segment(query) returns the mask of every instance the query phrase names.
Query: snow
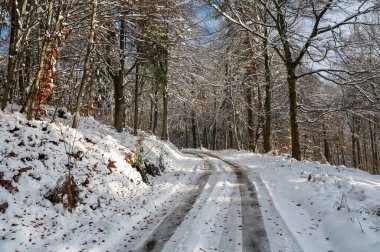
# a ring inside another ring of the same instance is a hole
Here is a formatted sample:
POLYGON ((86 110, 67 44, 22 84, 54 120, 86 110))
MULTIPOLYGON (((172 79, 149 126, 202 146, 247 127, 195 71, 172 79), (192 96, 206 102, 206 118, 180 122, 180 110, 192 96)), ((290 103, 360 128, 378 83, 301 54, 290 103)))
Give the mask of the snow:
POLYGON ((67 119, 59 118, 54 123, 47 121, 27 121, 24 115, 14 112, 0 112, 0 181, 10 181, 10 185, 0 185, 0 251, 138 251, 152 237, 162 235, 161 251, 243 251, 242 203, 236 176, 227 163, 206 154, 214 154, 246 169, 249 179, 254 183, 258 197, 271 251, 380 251, 380 177, 359 170, 310 162, 298 162, 286 156, 273 157, 246 152, 230 150, 214 152, 195 150, 183 153, 169 142, 163 142, 143 132, 137 137, 132 136, 129 129, 120 133, 90 117, 81 117, 78 131, 70 128, 71 115, 66 112, 67 119), (70 161, 73 166, 72 174, 79 187, 81 201, 71 213, 60 204, 54 204, 45 198, 48 192, 62 182, 67 172, 66 166, 70 161), (157 166, 163 164, 166 170, 159 176, 149 176, 149 183, 144 183, 138 171, 129 164, 128 158, 136 149, 136 142, 142 138, 142 155, 145 160, 157 166), (1 205, 8 204, 2 212, 1 205), (167 226, 168 230, 159 230, 167 226))
POLYGON ((236 184, 236 177, 231 176, 231 172, 218 162, 207 158, 210 163, 209 169, 213 169, 216 171, 211 174, 202 194, 201 194, 184 221, 179 227, 175 233, 166 244, 163 251, 202 251, 202 249, 209 251, 217 250, 220 243, 225 251, 241 251, 242 238, 241 235, 241 211, 239 190, 236 184))
POLYGON ((279 234, 285 231, 295 238, 303 251, 371 251, 376 252, 380 251, 380 176, 371 175, 366 172, 355 169, 320 164, 316 162, 299 162, 286 156, 272 157, 244 152, 230 151, 217 152, 217 155, 246 168, 250 179, 254 182, 261 198, 262 210, 271 245, 272 251, 294 251, 279 234), (282 227, 275 230, 273 225, 282 227))
POLYGON ((6 202, 8 207, 3 215, 0 211, 0 251, 125 251, 133 242, 142 236, 141 230, 151 223, 159 222, 162 215, 172 203, 174 195, 185 192, 188 184, 199 175, 198 170, 199 158, 182 156, 170 143, 159 142, 152 136, 143 136, 143 156, 151 163, 160 164, 159 157, 161 156, 166 167, 165 176, 149 178, 150 184, 143 183, 141 176, 126 160, 128 154, 134 151, 137 138, 132 136, 127 132, 119 133, 91 118, 82 117, 78 131, 68 127, 72 118, 60 119, 55 123, 44 121, 34 121, 28 122, 22 114, 0 112, 0 152, 2 157, 0 161, 0 172, 4 173, 2 179, 12 181, 12 185, 19 190, 12 193, 0 185, 0 205, 6 202), (60 204, 54 205, 45 197, 67 173, 66 165, 68 161, 68 153, 83 153, 82 159, 74 160, 73 175, 81 190, 80 195, 82 201, 71 214, 60 204), (19 170, 19 168, 32 168, 21 174, 17 182, 11 179, 19 170), (115 162, 116 168, 108 168, 109 161, 115 162), (86 185, 86 179, 90 182, 86 185))

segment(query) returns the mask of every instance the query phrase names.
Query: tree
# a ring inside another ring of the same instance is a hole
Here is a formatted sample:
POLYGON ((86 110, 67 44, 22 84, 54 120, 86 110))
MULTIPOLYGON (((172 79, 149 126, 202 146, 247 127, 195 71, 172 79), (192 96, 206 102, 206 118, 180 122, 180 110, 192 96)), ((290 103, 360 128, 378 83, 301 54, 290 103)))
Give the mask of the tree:
POLYGON ((72 126, 73 128, 77 128, 79 119, 80 110, 82 99, 83 92, 87 81, 93 77, 91 73, 90 64, 91 52, 93 51, 94 41, 96 26, 97 2, 97 0, 92 0, 92 13, 91 18, 90 29, 88 39, 87 51, 86 52, 84 61, 83 74, 78 93, 75 106, 75 111, 74 113, 72 126))
POLYGON ((328 39, 333 38, 335 32, 345 26, 350 25, 360 17, 366 14, 377 11, 379 7, 376 1, 369 0, 358 3, 355 1, 336 1, 332 0, 324 1, 298 1, 276 0, 261 1, 242 1, 241 5, 232 4, 228 1, 209 1, 207 2, 232 23, 237 24, 261 39, 266 40, 267 37, 253 27, 259 25, 270 28, 273 28, 274 32, 269 43, 281 58, 286 68, 287 74, 291 136, 292 146, 292 157, 301 160, 301 152, 298 116, 297 91, 297 81, 303 76, 314 73, 314 71, 302 75, 298 75, 297 71, 306 58, 312 61, 319 56, 319 62, 329 56, 331 48, 320 46, 328 39), (241 17, 240 9, 247 7, 254 8, 259 5, 260 11, 268 13, 268 19, 266 23, 254 18, 247 20, 241 17), (342 17, 335 21, 332 16, 340 9, 345 9, 343 8, 351 4, 351 10, 345 13, 341 13, 342 17), (300 27, 301 22, 306 22, 311 25, 300 27), (328 32, 332 34, 327 36, 328 32))
POLYGON ((15 78, 16 70, 15 72, 17 62, 17 58, 21 48, 20 47, 21 36, 24 22, 24 18, 26 13, 27 4, 28 0, 23 0, 20 7, 17 0, 11 0, 11 23, 10 32, 9 51, 8 62, 6 83, 4 89, 3 96, 1 104, 1 109, 4 110, 7 105, 9 99, 11 98, 10 95, 12 89, 15 88, 15 78))
POLYGON ((44 24, 44 28, 43 32, 45 33, 42 44, 42 47, 38 57, 38 65, 34 80, 31 89, 31 94, 28 98, 27 103, 28 110, 27 115, 28 120, 32 120, 35 116, 37 119, 42 111, 40 108, 40 104, 47 99, 55 88, 54 84, 56 63, 58 60, 58 40, 62 38, 61 32, 64 27, 61 25, 70 8, 69 3, 61 2, 56 6, 56 0, 49 0, 47 4, 47 16, 44 24), (57 7, 57 11, 55 11, 53 7, 57 7))

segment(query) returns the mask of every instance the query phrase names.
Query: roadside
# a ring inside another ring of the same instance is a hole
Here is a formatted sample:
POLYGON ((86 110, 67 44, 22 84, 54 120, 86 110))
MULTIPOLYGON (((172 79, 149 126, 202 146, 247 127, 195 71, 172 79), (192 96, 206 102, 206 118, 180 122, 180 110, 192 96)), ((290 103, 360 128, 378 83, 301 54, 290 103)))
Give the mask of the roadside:
POLYGON ((304 251, 342 251, 353 252, 362 251, 375 252, 380 251, 380 176, 371 175, 366 172, 341 166, 337 167, 313 162, 299 162, 285 156, 273 157, 231 150, 213 153, 241 166, 247 170, 248 177, 255 185, 262 203, 264 220, 271 246, 272 251, 297 251, 292 247, 298 245, 304 251), (294 237, 294 242, 289 238, 294 237))

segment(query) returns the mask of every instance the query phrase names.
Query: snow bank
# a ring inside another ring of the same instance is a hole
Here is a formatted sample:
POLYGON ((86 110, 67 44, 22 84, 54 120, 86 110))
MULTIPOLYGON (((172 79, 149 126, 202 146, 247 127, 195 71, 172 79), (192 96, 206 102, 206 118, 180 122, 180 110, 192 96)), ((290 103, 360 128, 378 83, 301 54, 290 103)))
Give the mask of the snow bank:
POLYGON ((81 117, 78 131, 68 127, 71 118, 59 119, 56 124, 45 121, 27 121, 22 113, 0 113, 0 169, 1 181, 7 181, 5 186, 0 186, 0 251, 117 251, 125 251, 138 237, 130 236, 138 227, 159 221, 158 215, 163 208, 167 207, 173 194, 186 187, 194 173, 187 172, 198 160, 194 158, 189 161, 184 157, 169 143, 163 143, 150 136, 144 136, 142 154, 148 162, 165 165, 166 173, 163 177, 150 178, 150 185, 143 183, 141 176, 128 162, 128 156, 134 151, 137 138, 126 132, 119 133, 89 117, 81 117), (73 165, 72 173, 80 190, 79 194, 81 201, 71 213, 64 209, 62 204, 53 204, 45 197, 67 174, 67 164, 71 161, 73 165))
MULTIPOLYGON (((271 157, 244 152, 230 151, 218 152, 218 155, 247 168, 250 179, 255 183, 261 197, 261 202, 270 202, 277 210, 280 216, 285 222, 304 251, 336 251, 355 252, 359 251, 374 252, 380 251, 380 176, 372 175, 360 170, 348 168, 342 166, 338 167, 310 162, 299 162, 287 157, 271 157)), ((271 248, 281 248, 282 245, 277 243, 279 236, 283 234, 281 230, 277 230, 271 238, 271 248)), ((277 221, 269 217, 270 213, 263 208, 263 213, 267 226, 277 221)))

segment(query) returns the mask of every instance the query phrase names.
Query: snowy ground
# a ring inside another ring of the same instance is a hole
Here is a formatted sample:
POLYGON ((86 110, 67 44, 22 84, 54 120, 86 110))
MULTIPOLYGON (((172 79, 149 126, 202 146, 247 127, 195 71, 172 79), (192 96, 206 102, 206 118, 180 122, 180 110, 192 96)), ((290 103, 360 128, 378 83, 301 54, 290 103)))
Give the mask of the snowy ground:
POLYGON ((308 162, 299 162, 286 157, 269 157, 246 152, 228 151, 217 152, 218 156, 222 157, 247 169, 249 178, 254 182, 261 199, 262 211, 272 251, 293 251, 287 244, 287 237, 283 238, 285 229, 290 230, 290 235, 295 238, 303 251, 336 251, 355 252, 359 251, 374 252, 380 251, 380 176, 375 176, 359 170, 342 167, 336 167, 308 162))
POLYGON ((136 240, 140 240, 151 227, 158 223, 171 207, 176 199, 186 192, 188 186, 201 175, 200 158, 183 156, 169 143, 158 142, 154 137, 146 136, 143 141, 143 157, 152 163, 158 164, 160 155, 166 168, 164 176, 150 177, 150 185, 143 183, 140 175, 127 161, 127 157, 135 148, 136 138, 127 133, 118 133, 90 118, 81 118, 79 130, 73 130, 66 126, 71 120, 60 119, 58 123, 38 121, 28 122, 23 115, 17 113, 13 114, 0 112, 0 170, 1 174, 0 181, 9 181, 12 187, 0 186, 0 205, 7 205, 4 213, 0 212, 0 251, 128 251, 136 240), (75 160, 74 177, 81 190, 80 195, 82 201, 72 213, 64 210, 62 204, 54 205, 44 197, 56 186, 57 182, 62 181, 65 174, 68 160, 67 152, 73 154, 81 154, 82 158, 75 160), (14 176, 27 167, 17 178, 14 176))
POLYGON ((128 157, 135 149, 137 139, 127 132, 119 133, 91 118, 81 118, 79 130, 73 130, 67 127, 71 119, 60 119, 55 123, 39 121, 28 122, 22 114, 0 113, 0 251, 226 251, 251 251, 247 240, 254 232, 263 233, 247 223, 253 219, 260 219, 265 229, 262 240, 257 241, 264 251, 270 247, 270 251, 373 251, 380 252, 380 177, 357 170, 305 162, 298 162, 286 157, 273 157, 257 155, 248 152, 226 151, 217 152, 197 151, 200 156, 182 153, 169 143, 162 142, 141 132, 143 140, 143 159, 155 164, 163 163, 167 169, 161 176, 149 177, 150 184, 145 184, 140 175, 128 162, 128 157), (73 175, 80 188, 81 201, 71 214, 61 204, 54 205, 44 197, 66 175, 67 153, 71 154, 74 164, 73 175), (247 211, 247 197, 242 189, 241 170, 254 185, 261 211, 247 211), (207 154, 216 155, 240 166, 238 171, 231 165, 207 154))

